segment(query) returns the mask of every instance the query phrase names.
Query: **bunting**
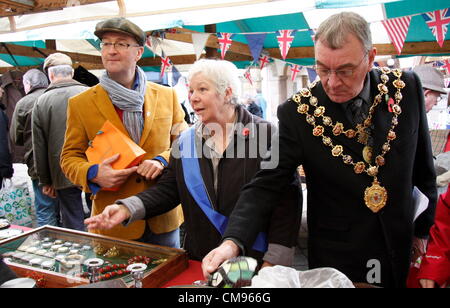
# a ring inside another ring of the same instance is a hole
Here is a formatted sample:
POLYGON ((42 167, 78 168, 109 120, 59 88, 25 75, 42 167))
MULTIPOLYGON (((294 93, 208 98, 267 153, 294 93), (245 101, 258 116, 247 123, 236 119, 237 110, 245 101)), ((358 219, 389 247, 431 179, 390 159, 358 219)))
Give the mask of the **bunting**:
POLYGON ((382 23, 385 28, 390 39, 397 51, 398 55, 400 55, 402 51, 404 44, 409 28, 411 20, 411 16, 404 17, 396 18, 382 21, 382 23))
POLYGON ((290 48, 295 38, 296 30, 279 30, 281 31, 277 31, 277 39, 281 53, 283 59, 285 60, 289 51, 290 48))
POLYGON ((171 61, 170 61, 169 57, 161 57, 161 71, 160 78, 161 80, 164 76, 166 72, 172 65, 171 61))
POLYGON ((253 82, 250 70, 250 67, 245 71, 244 76, 250 83, 253 87, 253 82))
POLYGON ((266 65, 270 63, 270 57, 266 55, 261 55, 259 59, 260 69, 262 70, 266 65))
POLYGON ((254 63, 258 61, 262 51, 265 39, 267 35, 268 34, 248 34, 246 35, 245 35, 247 39, 248 45, 254 60, 254 63))
POLYGON ((233 34, 227 33, 218 33, 218 36, 217 34, 219 45, 220 45, 221 55, 222 60, 224 60, 227 52, 231 46, 233 41, 232 40, 233 34))
POLYGON ((446 59, 448 60, 443 60, 443 64, 442 67, 445 68, 446 72, 446 74, 450 76, 450 60, 446 59))
POLYGON ((193 45, 197 60, 199 59, 202 53, 210 35, 209 33, 193 33, 192 36, 193 45))
POLYGON ((440 47, 442 48, 444 43, 448 25, 450 22, 450 11, 448 7, 447 9, 439 10, 433 12, 429 12, 422 15, 425 21, 435 37, 440 47))
POLYGON ((294 82, 296 79, 298 74, 301 70, 302 67, 300 65, 294 64, 292 65, 291 66, 292 78, 290 79, 294 82))

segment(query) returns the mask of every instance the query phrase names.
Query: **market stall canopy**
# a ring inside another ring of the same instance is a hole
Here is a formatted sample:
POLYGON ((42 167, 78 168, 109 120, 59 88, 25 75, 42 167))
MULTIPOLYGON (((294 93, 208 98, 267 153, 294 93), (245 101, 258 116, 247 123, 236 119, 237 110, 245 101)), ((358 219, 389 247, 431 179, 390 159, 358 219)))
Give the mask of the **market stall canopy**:
POLYGON ((57 50, 68 53, 74 60, 89 69, 102 68, 99 50, 99 43, 93 32, 98 22, 111 17, 122 16, 131 20, 145 30, 149 36, 149 45, 140 64, 148 70, 159 70, 161 66, 160 56, 169 56, 174 65, 191 64, 197 59, 195 50, 201 33, 212 34, 203 38, 204 46, 200 46, 200 52, 204 47, 216 50, 220 47, 217 33, 226 33, 233 34, 233 42, 225 58, 245 67, 253 61, 256 53, 253 39, 257 33, 262 41, 263 54, 275 59, 284 59, 279 47, 280 30, 295 30, 292 34, 293 39, 285 60, 292 64, 313 65, 314 59, 312 34, 323 20, 333 14, 342 11, 353 11, 362 15, 371 25, 374 43, 381 55, 398 55, 398 51, 392 43, 383 21, 392 20, 399 17, 407 17, 409 24, 404 31, 405 43, 401 50, 401 55, 450 55, 450 41, 445 40, 445 30, 441 47, 422 14, 438 11, 445 13, 441 19, 450 20, 445 14, 450 6, 449 0, 430 0, 426 1, 404 0, 304 0, 194 0, 190 1, 166 0, 155 5, 155 1, 129 0, 106 1, 96 0, 28 0, 4 1, 0 0, 0 43, 0 59, 6 65, 25 68, 41 65, 47 55, 57 50))

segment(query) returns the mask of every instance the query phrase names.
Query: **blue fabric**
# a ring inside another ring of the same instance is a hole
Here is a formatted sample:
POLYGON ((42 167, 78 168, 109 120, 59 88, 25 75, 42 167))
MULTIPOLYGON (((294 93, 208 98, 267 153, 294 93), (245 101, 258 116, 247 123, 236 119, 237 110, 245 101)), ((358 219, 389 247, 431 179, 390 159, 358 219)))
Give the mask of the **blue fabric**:
POLYGON ((160 234, 156 234, 152 232, 148 226, 147 226, 144 234, 141 238, 137 240, 139 242, 169 247, 174 248, 179 248, 181 247, 180 242, 180 230, 178 227, 176 230, 169 232, 160 234))
POLYGON ((161 156, 158 156, 152 159, 155 160, 159 161, 164 164, 165 167, 169 166, 168 165, 168 163, 165 158, 161 156))
POLYGON ((57 190, 57 197, 60 203, 60 207, 62 223, 63 228, 71 229, 81 231, 85 231, 84 218, 84 212, 82 200, 82 191, 76 187, 72 187, 67 189, 57 190))
POLYGON ((91 181, 97 176, 99 168, 99 165, 93 165, 93 166, 89 168, 87 178, 88 176, 88 184, 90 191, 91 189, 92 194, 96 195, 101 189, 102 188, 98 185, 92 182, 91 181))
POLYGON ((57 219, 57 213, 56 213, 58 206, 58 200, 51 198, 47 196, 42 193, 42 189, 39 185, 39 180, 32 180, 33 188, 35 199, 35 205, 38 228, 47 225, 58 226, 57 219))
MULTIPOLYGON (((224 234, 228 223, 228 218, 213 209, 211 201, 209 200, 205 185, 201 173, 195 143, 195 127, 192 127, 180 135, 180 148, 183 171, 186 185, 191 195, 210 221, 222 236, 224 234)), ((267 251, 268 246, 266 236, 264 233, 260 233, 257 238, 255 243, 253 249, 257 251, 263 252, 267 251)))

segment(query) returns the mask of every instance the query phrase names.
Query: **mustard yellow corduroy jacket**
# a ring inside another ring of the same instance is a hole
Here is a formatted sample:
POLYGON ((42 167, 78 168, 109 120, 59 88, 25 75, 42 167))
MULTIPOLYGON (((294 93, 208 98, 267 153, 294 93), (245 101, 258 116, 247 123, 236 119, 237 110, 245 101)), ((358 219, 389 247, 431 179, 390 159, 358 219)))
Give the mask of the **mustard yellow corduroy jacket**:
MULTIPOLYGON (((81 186, 85 192, 90 192, 87 177, 88 170, 93 164, 88 162, 85 152, 90 144, 107 119, 125 134, 129 135, 117 113, 106 91, 98 85, 70 99, 68 106, 67 125, 64 145, 61 156, 61 167, 66 176, 76 185, 81 186)), ((172 89, 149 82, 145 96, 144 111, 145 122, 140 145, 147 153, 143 159, 152 159, 158 156, 162 156, 168 161, 172 142, 187 125, 184 121, 184 113, 177 99, 176 92, 172 89)), ((117 200, 129 197, 141 192, 155 183, 151 181, 144 181, 136 174, 132 174, 118 192, 101 191, 95 196, 93 202, 92 215, 100 214, 106 206, 113 204, 117 200)), ((152 232, 158 234, 169 232, 179 227, 183 221, 183 215, 181 205, 171 211, 159 216, 151 218, 147 222, 152 232)), ((143 235, 146 222, 142 220, 125 227, 120 225, 110 230, 100 231, 93 231, 101 234, 126 239, 138 239, 143 235)))

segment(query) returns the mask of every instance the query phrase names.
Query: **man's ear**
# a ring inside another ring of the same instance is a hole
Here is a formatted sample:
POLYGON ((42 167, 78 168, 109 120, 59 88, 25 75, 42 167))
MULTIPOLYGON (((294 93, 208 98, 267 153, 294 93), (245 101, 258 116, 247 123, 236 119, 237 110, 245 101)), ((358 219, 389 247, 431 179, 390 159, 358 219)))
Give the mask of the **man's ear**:
POLYGON ((139 47, 138 49, 138 53, 136 57, 136 61, 137 63, 140 59, 141 60, 142 57, 145 50, 145 48, 143 47, 139 47))

